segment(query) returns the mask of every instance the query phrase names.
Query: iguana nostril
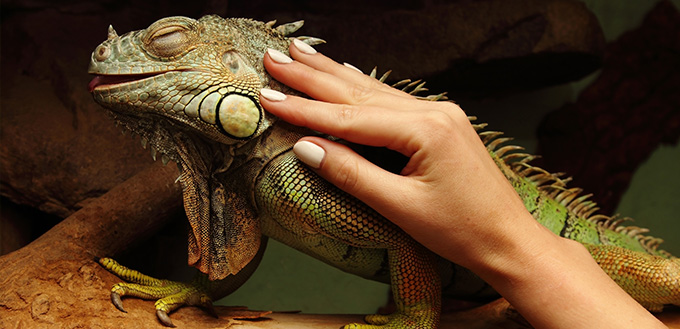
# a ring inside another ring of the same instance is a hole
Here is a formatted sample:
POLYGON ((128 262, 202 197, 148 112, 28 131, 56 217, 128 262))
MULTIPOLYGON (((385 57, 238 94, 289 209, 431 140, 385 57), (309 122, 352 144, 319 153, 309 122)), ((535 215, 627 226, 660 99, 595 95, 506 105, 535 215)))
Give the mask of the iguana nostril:
POLYGON ((100 45, 95 51, 95 59, 100 62, 104 61, 109 58, 110 54, 111 56, 111 51, 110 47, 104 45, 100 45))

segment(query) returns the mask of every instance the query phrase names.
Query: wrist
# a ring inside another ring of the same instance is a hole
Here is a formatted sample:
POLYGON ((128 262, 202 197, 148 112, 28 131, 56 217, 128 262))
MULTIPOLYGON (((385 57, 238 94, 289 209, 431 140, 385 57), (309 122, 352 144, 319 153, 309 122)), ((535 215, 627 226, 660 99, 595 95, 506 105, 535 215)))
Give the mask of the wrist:
POLYGON ((509 212, 513 214, 504 219, 492 220, 501 227, 488 228, 483 232, 475 235, 479 241, 471 245, 467 250, 465 259, 470 260, 461 264, 479 275, 492 285, 497 282, 501 284, 507 281, 518 282, 531 275, 535 267, 540 267, 541 259, 548 258, 547 254, 558 248, 562 239, 541 225, 524 209, 523 211, 509 212))
POLYGON ((601 270, 585 247, 578 242, 562 238, 544 228, 543 233, 520 240, 511 250, 499 257, 494 257, 492 262, 487 262, 477 273, 503 296, 535 327, 556 328, 589 328, 656 327, 663 328, 662 324, 627 294, 601 270))

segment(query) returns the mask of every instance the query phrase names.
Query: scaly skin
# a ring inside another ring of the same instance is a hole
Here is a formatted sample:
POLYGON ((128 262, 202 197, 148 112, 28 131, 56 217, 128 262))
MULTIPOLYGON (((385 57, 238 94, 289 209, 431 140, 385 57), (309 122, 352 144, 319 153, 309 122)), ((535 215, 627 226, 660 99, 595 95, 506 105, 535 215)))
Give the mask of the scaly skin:
MULTIPOLYGON (((185 207, 192 230, 189 240, 189 261, 210 279, 225 282, 237 276, 241 282, 257 265, 262 235, 269 236, 345 271, 371 279, 390 282, 398 312, 389 316, 374 315, 366 318, 368 324, 350 324, 345 328, 437 328, 439 320, 442 281, 446 295, 473 298, 488 297, 492 290, 469 272, 450 263, 446 264, 372 209, 326 182, 296 160, 291 149, 297 139, 315 132, 289 125, 264 112, 258 100, 258 89, 265 87, 291 93, 296 92, 271 79, 264 70, 262 59, 267 47, 286 52, 290 41, 286 36, 301 26, 298 22, 279 26, 243 19, 225 19, 215 16, 206 16, 197 20, 177 16, 159 20, 146 29, 119 36, 110 27, 109 38, 93 52, 89 72, 97 77, 89 84, 95 100, 109 110, 116 123, 140 135, 143 146, 151 145, 153 157, 176 162, 180 168, 185 207)), ((531 157, 517 152, 517 146, 499 146, 506 141, 496 132, 480 132, 491 155, 522 198, 528 209, 539 222, 558 234, 584 243, 604 270, 642 304, 655 311, 665 304, 680 304, 680 272, 678 260, 656 248, 660 241, 639 235, 641 229, 618 226, 616 219, 594 214, 596 207, 574 189, 568 189, 560 178, 527 164, 531 157)), ((193 286, 201 288, 172 299, 173 307, 196 300, 204 294, 216 299, 228 290, 200 278, 193 286), (214 287, 222 292, 211 293, 214 287)), ((160 289, 119 283, 112 293, 150 297, 151 292, 160 289)), ((107 268, 125 278, 126 269, 106 260, 107 268)), ((165 314, 173 309, 157 305, 160 319, 170 321, 165 314)), ((414 93, 422 87, 411 84, 405 88, 414 93)), ((304 38, 309 44, 317 43, 318 39, 304 38)), ((168 300, 166 295, 153 297, 168 300)))
POLYGON ((528 155, 508 152, 518 149, 514 146, 498 146, 509 139, 499 138, 499 132, 482 132, 481 135, 492 157, 523 200, 526 207, 535 219, 555 233, 563 237, 578 241, 585 245, 601 268, 630 295, 650 311, 661 311, 664 304, 680 305, 680 259, 674 257, 665 251, 657 249, 662 239, 641 235, 649 230, 631 226, 619 226, 621 222, 629 219, 594 214, 598 209, 595 203, 588 200, 589 195, 580 195, 581 190, 577 188, 567 188, 566 180, 560 179, 559 175, 548 173, 542 169, 527 164, 533 157, 528 155))

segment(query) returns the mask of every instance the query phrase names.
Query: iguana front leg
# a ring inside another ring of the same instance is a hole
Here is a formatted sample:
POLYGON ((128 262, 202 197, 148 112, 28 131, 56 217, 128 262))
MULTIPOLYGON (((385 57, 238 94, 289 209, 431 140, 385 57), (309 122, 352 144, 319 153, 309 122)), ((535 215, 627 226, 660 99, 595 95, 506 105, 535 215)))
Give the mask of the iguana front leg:
POLYGON ((177 309, 184 306, 198 306, 203 308, 209 313, 216 317, 218 317, 212 306, 213 301, 228 295, 240 287, 252 274, 259 264, 266 248, 267 239, 263 237, 261 245, 255 257, 252 261, 237 274, 229 276, 222 280, 210 281, 208 276, 202 273, 197 274, 191 282, 180 282, 154 278, 123 266, 111 258, 101 258, 96 260, 111 273, 128 282, 116 283, 111 290, 111 300, 115 307, 121 311, 126 313, 121 298, 122 296, 135 297, 150 300, 155 299, 156 314, 160 322, 166 326, 175 327, 168 314, 177 309))
MULTIPOLYGON (((291 152, 287 152, 271 161, 260 176, 255 189, 258 208, 263 225, 263 232, 293 246, 298 245, 297 241, 311 241, 314 234, 320 234, 342 242, 326 249, 316 250, 316 257, 323 259, 331 259, 336 254, 344 252, 335 249, 345 246, 364 248, 386 249, 388 253, 391 286, 398 312, 389 316, 373 315, 365 318, 370 324, 349 324, 345 328, 367 329, 378 328, 436 328, 439 320, 441 294, 439 276, 436 266, 437 262, 434 255, 407 235, 398 227, 358 200, 333 186, 300 163, 291 152), (276 225, 270 225, 265 221, 274 221, 276 225)), ((303 246, 302 251, 310 252, 312 245, 306 251, 303 246)))
POLYGON ((431 253, 413 241, 405 241, 405 244, 388 250, 388 254, 390 265, 392 291, 397 310, 393 315, 369 315, 364 319, 371 325, 355 324, 346 325, 344 329, 403 328, 437 328, 439 322, 441 303, 440 285, 439 276, 434 265, 436 261, 431 253))

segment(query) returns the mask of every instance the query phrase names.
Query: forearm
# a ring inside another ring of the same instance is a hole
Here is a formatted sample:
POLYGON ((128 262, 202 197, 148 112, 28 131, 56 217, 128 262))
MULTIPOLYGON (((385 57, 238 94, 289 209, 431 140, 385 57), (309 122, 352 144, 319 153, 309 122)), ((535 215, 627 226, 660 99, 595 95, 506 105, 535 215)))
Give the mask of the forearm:
POLYGON ((584 247, 576 242, 558 237, 546 230, 534 234, 531 239, 525 239, 529 245, 524 246, 518 245, 505 253, 500 257, 494 257, 492 262, 482 265, 477 269, 478 273, 511 303, 534 327, 541 328, 665 328, 665 326, 629 296, 601 270, 584 247))

